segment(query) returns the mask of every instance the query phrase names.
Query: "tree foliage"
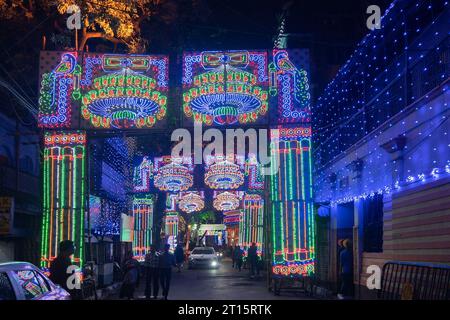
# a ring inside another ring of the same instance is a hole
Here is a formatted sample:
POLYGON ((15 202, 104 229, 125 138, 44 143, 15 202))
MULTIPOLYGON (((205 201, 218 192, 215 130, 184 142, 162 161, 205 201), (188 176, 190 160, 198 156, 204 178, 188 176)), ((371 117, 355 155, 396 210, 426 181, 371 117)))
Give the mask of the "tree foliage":
POLYGON ((58 22, 58 18, 64 17, 68 17, 67 12, 68 8, 73 5, 77 5, 81 10, 81 21, 82 27, 78 45, 79 50, 83 51, 89 39, 98 38, 105 39, 112 42, 116 45, 120 43, 125 44, 130 53, 143 52, 149 43, 141 35, 142 23, 158 16, 159 20, 162 18, 167 23, 176 18, 176 1, 172 0, 33 0, 0 0, 0 18, 7 20, 27 22, 34 20, 41 14, 48 17, 53 16, 56 12, 59 17, 55 18, 54 28, 61 30, 63 33, 67 31, 64 20, 58 22))

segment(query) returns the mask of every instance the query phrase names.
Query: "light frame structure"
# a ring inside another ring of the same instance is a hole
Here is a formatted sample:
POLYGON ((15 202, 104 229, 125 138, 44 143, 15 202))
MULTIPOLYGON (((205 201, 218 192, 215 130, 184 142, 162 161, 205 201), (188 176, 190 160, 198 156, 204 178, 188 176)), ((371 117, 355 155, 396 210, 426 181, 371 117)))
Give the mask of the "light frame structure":
POLYGON ((86 184, 86 133, 81 131, 68 131, 64 132, 54 131, 44 133, 43 168, 43 215, 41 235, 41 252, 40 265, 44 268, 49 268, 51 262, 56 258, 60 241, 67 240, 72 240, 76 247, 72 262, 82 266, 84 259, 84 235, 86 184))
POLYGON ((146 254, 150 251, 150 247, 152 243, 153 228, 154 204, 154 199, 153 195, 144 194, 142 195, 134 195, 132 203, 132 212, 134 221, 133 236, 133 243, 132 247, 133 255, 138 261, 143 261, 146 254))

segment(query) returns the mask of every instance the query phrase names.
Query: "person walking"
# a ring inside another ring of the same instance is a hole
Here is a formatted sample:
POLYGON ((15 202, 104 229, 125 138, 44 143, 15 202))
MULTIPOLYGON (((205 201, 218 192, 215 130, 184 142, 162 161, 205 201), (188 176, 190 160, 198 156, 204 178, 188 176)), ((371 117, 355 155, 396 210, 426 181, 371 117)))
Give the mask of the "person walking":
POLYGON ((239 271, 240 272, 242 268, 243 251, 241 249, 239 245, 238 245, 235 250, 234 255, 236 263, 236 266, 239 271))
POLYGON ((65 290, 70 293, 72 299, 79 299, 81 289, 69 288, 69 284, 68 281, 71 274, 67 272, 69 267, 72 265, 71 257, 75 251, 75 247, 74 243, 70 240, 64 240, 59 243, 59 252, 57 257, 51 262, 50 269, 50 279, 56 284, 60 286, 65 290))
POLYGON ((338 296, 339 299, 345 299, 345 297, 353 297, 353 260, 352 245, 350 239, 345 239, 343 242, 344 249, 341 251, 340 256, 341 287, 338 296))
POLYGON ((181 268, 183 264, 184 260, 184 253, 183 248, 181 244, 177 244, 174 254, 175 254, 176 266, 177 264, 178 271, 176 272, 180 273, 181 272, 181 268))
POLYGON ((134 298, 134 292, 138 282, 139 274, 139 262, 133 258, 133 255, 131 251, 129 251, 126 256, 123 266, 124 274, 122 285, 120 292, 120 298, 127 298, 130 300, 134 298))
POLYGON ((146 255, 144 264, 146 268, 146 278, 145 295, 147 299, 152 299, 152 286, 153 288, 153 299, 157 299, 159 291, 159 275, 160 271, 159 266, 159 255, 157 251, 155 246, 151 245, 150 250, 146 255))
POLYGON ((170 287, 171 278, 172 272, 172 267, 176 266, 175 259, 174 255, 169 251, 171 245, 166 244, 164 248, 164 252, 160 256, 159 262, 160 272, 160 281, 163 293, 164 300, 167 300, 170 287))
POLYGON ((235 252, 237 248, 236 244, 233 249, 232 247, 231 253, 232 261, 232 268, 236 268, 237 267, 235 255, 235 252))
POLYGON ((248 250, 247 256, 248 262, 250 266, 250 277, 253 278, 257 273, 259 276, 258 265, 257 267, 258 262, 257 247, 255 242, 253 242, 248 250))

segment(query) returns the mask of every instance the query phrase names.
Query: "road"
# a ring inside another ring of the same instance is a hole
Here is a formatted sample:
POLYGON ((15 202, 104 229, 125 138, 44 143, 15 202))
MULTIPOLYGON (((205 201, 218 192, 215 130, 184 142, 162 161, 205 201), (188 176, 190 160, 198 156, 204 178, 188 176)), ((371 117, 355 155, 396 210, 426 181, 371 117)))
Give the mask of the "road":
MULTIPOLYGON (((231 268, 231 260, 225 259, 221 262, 220 268, 215 270, 201 269, 188 270, 187 268, 183 269, 181 273, 177 273, 175 269, 172 274, 172 280, 168 298, 171 300, 269 300, 284 299, 308 299, 300 294, 287 293, 277 297, 267 290, 267 280, 264 273, 259 279, 250 279, 248 270, 244 270, 240 271, 231 268)), ((135 293, 135 298, 140 299, 144 299, 144 280, 143 278, 139 286, 135 293)), ((116 299, 119 297, 115 296, 109 298, 116 299)))

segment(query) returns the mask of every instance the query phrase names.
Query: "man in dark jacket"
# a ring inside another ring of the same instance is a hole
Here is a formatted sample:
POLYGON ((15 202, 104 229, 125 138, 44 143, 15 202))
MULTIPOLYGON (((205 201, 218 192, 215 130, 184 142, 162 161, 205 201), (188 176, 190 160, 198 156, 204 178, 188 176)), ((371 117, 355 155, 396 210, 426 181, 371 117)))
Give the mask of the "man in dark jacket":
POLYGON ((241 271, 242 265, 243 252, 239 245, 237 247, 236 245, 234 252, 233 256, 234 256, 236 266, 239 271, 241 271))
POLYGON ((163 292, 164 299, 167 300, 168 295, 170 287, 172 268, 172 267, 176 266, 175 259, 174 255, 169 251, 171 245, 167 244, 166 244, 164 248, 164 252, 160 255, 159 261, 160 271, 160 280, 163 292))
POLYGON ((75 288, 69 288, 68 280, 72 273, 67 273, 69 268, 72 264, 71 257, 75 251, 75 247, 73 242, 69 240, 64 240, 59 243, 59 253, 57 257, 51 262, 50 269, 50 279, 56 284, 60 286, 64 289, 71 294, 72 298, 76 298, 79 293, 75 288))
POLYGON ((340 299, 350 298, 353 294, 353 258, 352 245, 350 239, 345 239, 343 242, 344 249, 340 252, 340 267, 341 285, 340 292, 337 297, 340 299))
POLYGON ((147 299, 151 299, 152 286, 153 284, 153 297, 155 300, 158 296, 159 288, 159 275, 160 271, 159 266, 159 255, 157 251, 156 252, 156 247, 152 245, 150 251, 146 254, 144 263, 146 268, 146 280, 145 295, 147 299))
POLYGON ((184 260, 184 253, 183 248, 181 244, 177 244, 174 254, 175 254, 176 263, 178 270, 177 272, 179 273, 181 272, 181 268, 183 264, 184 260))
POLYGON ((257 248, 256 243, 253 242, 251 246, 248 250, 248 261, 250 265, 250 273, 251 277, 253 277, 257 274, 259 275, 258 261, 257 248))

